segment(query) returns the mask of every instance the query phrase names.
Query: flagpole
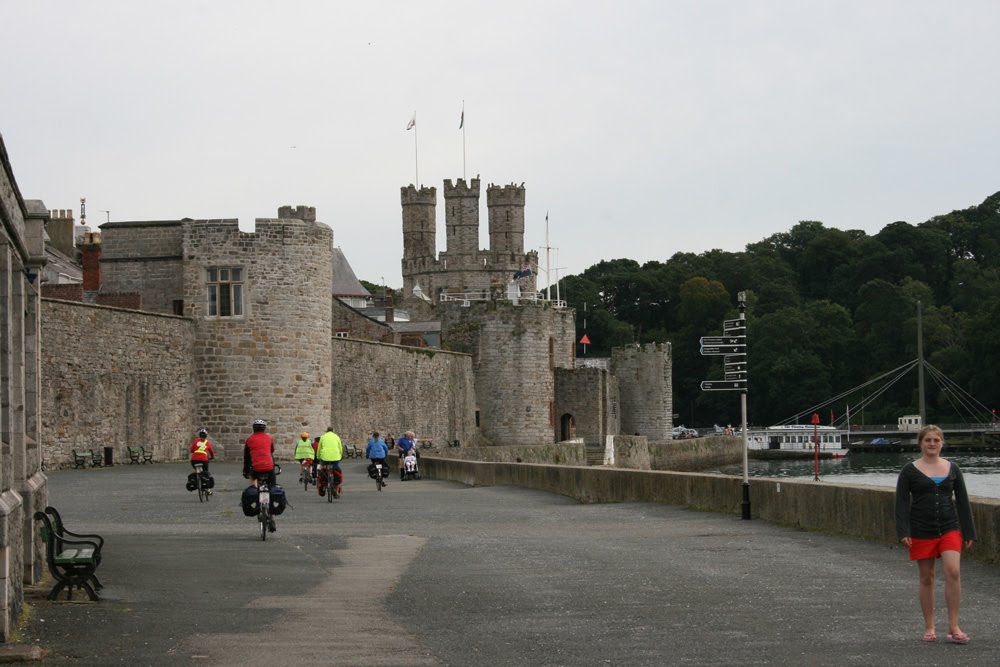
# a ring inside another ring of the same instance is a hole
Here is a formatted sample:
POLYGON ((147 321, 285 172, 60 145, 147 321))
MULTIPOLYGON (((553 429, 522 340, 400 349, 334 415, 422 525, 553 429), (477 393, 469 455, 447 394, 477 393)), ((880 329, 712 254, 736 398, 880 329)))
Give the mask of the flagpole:
POLYGON ((548 210, 546 216, 545 238, 546 248, 546 278, 547 282, 546 295, 546 300, 551 302, 551 284, 550 261, 549 233, 548 210))
POLYGON ((418 129, 416 123, 416 112, 414 111, 413 117, 413 121, 415 152, 415 175, 416 181, 415 185, 418 189, 420 188, 419 173, 418 148, 417 135, 418 129))
POLYGON ((462 103, 461 124, 463 139, 463 180, 467 179, 466 178, 466 133, 464 123, 464 99, 462 103))

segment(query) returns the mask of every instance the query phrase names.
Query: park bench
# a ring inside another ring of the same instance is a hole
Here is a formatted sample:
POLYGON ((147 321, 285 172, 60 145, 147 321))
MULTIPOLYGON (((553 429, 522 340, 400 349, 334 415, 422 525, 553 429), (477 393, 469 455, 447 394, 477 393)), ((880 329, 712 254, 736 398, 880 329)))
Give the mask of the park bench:
POLYGON ((72 455, 75 468, 84 468, 89 463, 91 467, 103 467, 103 459, 91 450, 83 450, 79 451, 72 449, 72 455))
POLYGON ((46 559, 49 570, 56 583, 47 598, 54 601, 63 589, 67 589, 67 599, 71 601, 74 587, 84 590, 93 602, 100 599, 95 590, 100 584, 96 577, 95 572, 100 560, 100 543, 95 540, 61 538, 47 513, 38 511, 34 515, 34 519, 41 523, 40 534, 46 545, 46 559))
POLYGON ((359 458, 363 455, 360 450, 356 445, 344 444, 343 449, 344 456, 348 458, 359 458))
POLYGON ((151 453, 146 452, 143 446, 134 447, 130 446, 127 446, 127 450, 130 460, 130 464, 137 464, 152 463, 153 461, 151 453))

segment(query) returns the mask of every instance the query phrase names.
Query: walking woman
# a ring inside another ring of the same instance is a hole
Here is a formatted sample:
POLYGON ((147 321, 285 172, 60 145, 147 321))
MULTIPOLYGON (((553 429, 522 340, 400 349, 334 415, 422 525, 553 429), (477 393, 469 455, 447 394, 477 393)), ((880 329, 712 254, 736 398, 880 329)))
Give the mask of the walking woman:
POLYGON ((935 591, 935 558, 941 558, 944 577, 945 600, 948 610, 948 642, 966 644, 971 638, 960 628, 958 620, 961 594, 960 555, 963 546, 968 549, 973 545, 976 536, 971 509, 962 473, 957 465, 941 456, 944 440, 941 428, 928 424, 917 434, 921 457, 905 465, 898 476, 895 503, 896 537, 909 548, 910 560, 916 560, 919 568, 919 598, 925 624, 923 641, 937 641, 934 619, 935 591))

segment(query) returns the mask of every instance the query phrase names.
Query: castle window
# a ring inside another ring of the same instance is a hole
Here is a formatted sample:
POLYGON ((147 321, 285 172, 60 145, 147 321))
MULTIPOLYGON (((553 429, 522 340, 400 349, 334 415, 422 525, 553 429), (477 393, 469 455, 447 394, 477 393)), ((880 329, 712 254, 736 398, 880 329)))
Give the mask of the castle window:
POLYGON ((242 268, 227 267, 225 268, 210 268, 207 272, 207 313, 209 317, 238 317, 243 316, 243 289, 242 268))

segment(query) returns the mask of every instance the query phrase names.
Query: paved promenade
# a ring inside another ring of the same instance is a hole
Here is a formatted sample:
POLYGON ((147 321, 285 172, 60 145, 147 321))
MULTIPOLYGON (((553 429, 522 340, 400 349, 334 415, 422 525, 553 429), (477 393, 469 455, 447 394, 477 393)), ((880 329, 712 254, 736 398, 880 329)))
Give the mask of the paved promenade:
POLYGON ((512 488, 474 488, 426 479, 401 484, 396 477, 380 494, 365 474, 363 462, 346 461, 345 496, 332 505, 293 483, 298 474, 288 465, 282 478, 294 507, 278 518, 278 532, 261 543, 254 521, 243 516, 237 501, 245 483, 234 464, 214 465, 218 491, 207 505, 184 489, 187 464, 120 465, 110 469, 58 471, 50 473, 50 498, 72 529, 102 533, 107 541, 99 574, 106 587, 101 602, 47 602, 43 588, 28 591, 31 615, 20 641, 47 649, 46 665, 442 665, 465 666, 810 665, 997 665, 1000 652, 1000 568, 964 561, 963 627, 973 638, 969 646, 947 645, 944 608, 938 612, 940 643, 923 644, 915 568, 901 548, 792 530, 755 521, 652 504, 581 505, 562 497, 512 488))

